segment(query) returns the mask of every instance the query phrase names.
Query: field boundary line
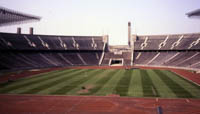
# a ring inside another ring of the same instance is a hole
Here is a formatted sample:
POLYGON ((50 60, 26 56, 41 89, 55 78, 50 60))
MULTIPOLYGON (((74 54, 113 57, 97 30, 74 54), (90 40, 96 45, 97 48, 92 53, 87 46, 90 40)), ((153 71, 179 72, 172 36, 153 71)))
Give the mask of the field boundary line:
MULTIPOLYGON (((0 96, 14 96, 12 97, 16 96, 25 97, 23 96, 28 97, 78 97, 89 98, 87 97, 91 98, 89 97, 96 98, 115 98, 117 97, 109 96, 104 96, 90 95, 91 96, 83 95, 79 96, 81 95, 47 95, 31 94, 0 94, 0 96)), ((200 100, 199 98, 169 98, 155 97, 135 97, 125 96, 123 97, 118 97, 116 98, 125 99, 129 98, 132 99, 153 99, 157 100, 155 99, 157 98, 161 100, 165 99, 170 100, 174 100, 178 99, 183 100, 189 99, 190 100, 200 100)))
POLYGON ((175 72, 171 70, 170 71, 172 72, 184 79, 195 84, 200 87, 200 84, 199 84, 195 82, 190 79, 187 78, 182 75, 175 72))

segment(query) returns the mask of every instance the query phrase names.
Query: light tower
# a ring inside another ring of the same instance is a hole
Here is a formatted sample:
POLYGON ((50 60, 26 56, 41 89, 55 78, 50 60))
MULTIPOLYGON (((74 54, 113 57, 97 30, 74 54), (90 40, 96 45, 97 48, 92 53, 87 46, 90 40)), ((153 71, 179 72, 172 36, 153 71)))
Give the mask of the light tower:
POLYGON ((131 45, 131 22, 128 22, 128 44, 130 48, 131 45))

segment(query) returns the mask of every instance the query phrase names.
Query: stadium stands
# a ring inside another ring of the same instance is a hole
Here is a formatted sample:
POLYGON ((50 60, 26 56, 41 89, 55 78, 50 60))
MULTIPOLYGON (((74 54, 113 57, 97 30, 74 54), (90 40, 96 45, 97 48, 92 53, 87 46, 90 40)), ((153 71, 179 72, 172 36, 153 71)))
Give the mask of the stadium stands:
POLYGON ((134 44, 134 50, 181 50, 196 49, 200 49, 199 45, 200 39, 200 34, 178 34, 176 35, 159 35, 141 36, 137 36, 137 39, 134 44))
POLYGON ((1 70, 9 70, 28 69, 41 68, 56 67, 71 66, 94 65, 98 65, 101 57, 102 53, 103 52, 106 44, 103 40, 103 36, 58 36, 36 35, 18 34, 4 33, 0 33, 0 49, 1 53, 0 58, 1 61, 0 66, 1 70))
POLYGON ((0 49, 1 53, 0 58, 1 61, 0 66, 1 70, 14 70, 23 69, 44 68, 53 67, 76 66, 106 65, 110 65, 114 62, 120 63, 119 65, 129 66, 133 64, 134 65, 161 66, 170 67, 181 67, 193 69, 200 69, 200 34, 188 34, 166 35, 137 36, 137 38, 134 43, 134 47, 132 48, 125 46, 109 46, 102 36, 68 36, 34 35, 22 34, 0 33, 0 49), (109 47, 109 49, 106 48, 109 47))
POLYGON ((1 43, 1 47, 5 49, 5 48, 9 49, 24 50, 80 50, 103 50, 103 47, 104 43, 101 36, 97 37, 98 36, 93 37, 87 36, 64 36, 56 36, 38 35, 25 35, 15 34, 1 33, 0 35, 1 43))
POLYGON ((175 67, 195 69, 199 69, 200 67, 200 40, 200 34, 179 34, 175 35, 159 35, 141 36, 137 36, 137 40, 135 40, 134 47, 134 54, 133 58, 134 62, 134 65, 156 66, 175 67))
POLYGON ((130 66, 131 64, 131 53, 129 52, 123 52, 120 54, 116 54, 113 52, 108 52, 106 53, 105 54, 105 55, 103 59, 102 65, 111 65, 111 61, 114 60, 118 60, 122 61, 122 64, 117 64, 119 65, 130 66))

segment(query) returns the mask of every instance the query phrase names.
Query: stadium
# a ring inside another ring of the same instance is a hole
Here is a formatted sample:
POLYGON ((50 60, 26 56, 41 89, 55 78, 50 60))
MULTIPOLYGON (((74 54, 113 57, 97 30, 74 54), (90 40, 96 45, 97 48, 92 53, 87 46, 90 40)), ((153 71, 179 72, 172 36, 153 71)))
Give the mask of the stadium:
MULTIPOLYGON (((90 35, 86 36, 72 35, 49 35, 35 34, 32 26, 28 35, 21 33, 21 28, 17 28, 17 33, 12 33, 0 32, 0 113, 116 113, 155 114, 167 114, 171 113, 192 114, 200 113, 200 33, 169 34, 165 35, 142 35, 132 34, 131 29, 132 29, 131 22, 128 22, 128 45, 109 45, 109 35, 96 36, 90 35)), ((34 21, 40 21, 41 17, 23 13, 1 7, 0 10, 0 26, 5 26, 9 25, 26 23, 34 21)), ((187 13, 188 17, 199 16, 199 10, 187 13)))

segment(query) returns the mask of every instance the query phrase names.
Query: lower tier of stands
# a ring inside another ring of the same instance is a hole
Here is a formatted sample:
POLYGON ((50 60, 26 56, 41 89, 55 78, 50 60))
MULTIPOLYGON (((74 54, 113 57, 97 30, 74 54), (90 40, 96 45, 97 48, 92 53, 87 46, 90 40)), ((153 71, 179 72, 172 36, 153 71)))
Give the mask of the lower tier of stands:
POLYGON ((23 52, 25 53, 19 52, 4 52, 0 54, 0 61, 1 59, 0 66, 0 70, 10 70, 29 69, 42 68, 68 66, 74 66, 93 65, 98 65, 101 57, 102 52, 23 52))

